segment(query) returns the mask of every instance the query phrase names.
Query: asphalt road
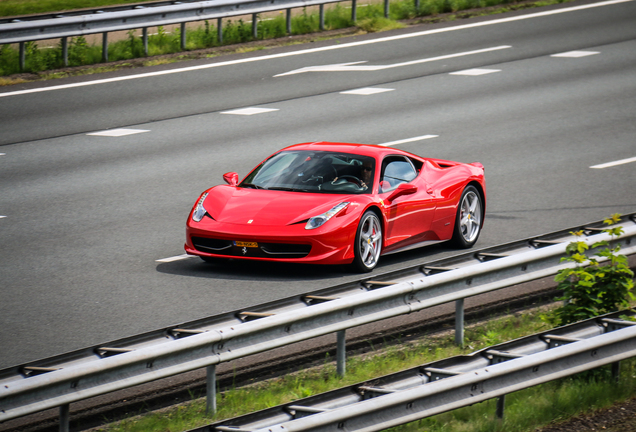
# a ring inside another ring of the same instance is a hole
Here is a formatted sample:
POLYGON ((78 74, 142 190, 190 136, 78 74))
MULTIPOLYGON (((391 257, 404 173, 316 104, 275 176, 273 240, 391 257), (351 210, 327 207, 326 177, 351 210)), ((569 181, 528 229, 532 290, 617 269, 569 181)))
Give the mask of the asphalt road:
MULTIPOLYGON (((354 279, 348 268, 232 262, 220 268, 193 258, 159 262, 183 254, 185 218, 202 189, 221 182, 222 173, 236 170, 241 177, 270 153, 292 143, 320 140, 379 144, 407 140, 396 147, 426 156, 469 162, 478 160, 486 166, 488 197, 486 224, 477 247, 499 244, 636 210, 636 162, 597 168, 593 166, 636 157, 636 2, 629 1, 606 4, 583 1, 548 8, 277 49, 121 73, 60 80, 1 88, 0 98, 0 368, 354 279), (91 134, 119 128, 138 131, 121 137, 91 134), (272 110, 252 115, 234 115, 231 111, 248 107, 272 110), (376 89, 371 95, 341 93, 363 88, 376 89)), ((443 245, 384 257, 376 273, 455 253, 443 245)))

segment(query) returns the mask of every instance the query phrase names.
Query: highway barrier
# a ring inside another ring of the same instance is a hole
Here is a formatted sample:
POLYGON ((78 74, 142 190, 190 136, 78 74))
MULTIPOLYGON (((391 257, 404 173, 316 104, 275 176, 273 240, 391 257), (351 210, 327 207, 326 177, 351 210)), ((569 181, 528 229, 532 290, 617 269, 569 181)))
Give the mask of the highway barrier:
POLYGON ((619 379, 619 361, 636 356, 636 312, 624 311, 580 322, 483 349, 473 354, 453 357, 426 364, 400 372, 313 396, 231 419, 226 419, 188 432, 246 432, 297 431, 316 432, 345 430, 349 432, 362 431, 379 431, 491 399, 497 398, 496 416, 501 419, 504 415, 505 396, 510 393, 588 370, 611 364, 613 379, 619 379))
MULTIPOLYGON (((252 37, 257 38, 258 15, 267 12, 286 10, 286 19, 287 33, 291 35, 291 11, 295 8, 303 8, 316 5, 320 7, 320 29, 324 31, 324 5, 343 0, 213 0, 209 1, 189 1, 155 2, 134 5, 128 8, 117 7, 105 8, 82 14, 70 13, 49 14, 0 20, 0 44, 8 44, 19 43, 20 69, 24 70, 25 60, 25 42, 61 38, 64 66, 68 65, 68 38, 102 33, 102 61, 108 61, 108 32, 143 29, 142 38, 145 54, 148 55, 148 28, 180 24, 181 48, 185 52, 186 36, 186 23, 191 22, 217 19, 218 42, 223 41, 222 19, 238 16, 252 15, 252 37)), ((352 20, 356 22, 356 0, 352 0, 352 20)), ((388 0, 385 0, 385 15, 388 16, 388 0)))
POLYGON ((581 240, 591 245, 604 240, 621 246, 621 253, 628 255, 636 252, 636 214, 624 216, 620 224, 625 234, 616 239, 604 232, 602 221, 529 239, 467 253, 432 263, 428 263, 358 281, 192 322, 9 368, 0 371, 0 422, 60 406, 60 430, 68 430, 69 404, 74 402, 201 368, 208 368, 208 410, 216 411, 215 365, 327 334, 337 333, 339 339, 338 372, 345 374, 345 331, 350 328, 410 313, 454 301, 456 305, 456 341, 461 344, 463 337, 463 303, 465 298, 553 275, 561 269, 573 266, 570 262, 561 262, 569 242, 576 239, 569 231, 582 231, 587 235, 581 240))

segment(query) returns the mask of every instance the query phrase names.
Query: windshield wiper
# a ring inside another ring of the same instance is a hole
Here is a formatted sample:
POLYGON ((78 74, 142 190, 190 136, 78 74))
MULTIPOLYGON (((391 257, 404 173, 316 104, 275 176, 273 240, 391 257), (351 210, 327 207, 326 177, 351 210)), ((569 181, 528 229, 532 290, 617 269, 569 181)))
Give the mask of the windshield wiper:
POLYGON ((257 189, 265 189, 264 187, 260 186, 250 183, 244 183, 239 186, 244 187, 249 187, 257 189))
POLYGON ((309 192, 309 190, 305 189, 294 188, 286 187, 271 187, 267 189, 270 190, 286 191, 301 192, 309 192))

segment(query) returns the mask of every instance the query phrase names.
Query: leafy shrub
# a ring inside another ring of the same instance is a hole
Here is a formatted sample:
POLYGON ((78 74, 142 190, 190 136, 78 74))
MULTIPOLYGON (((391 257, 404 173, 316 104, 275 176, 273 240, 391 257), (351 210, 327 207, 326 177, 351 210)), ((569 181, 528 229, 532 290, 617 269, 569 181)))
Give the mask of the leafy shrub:
POLYGON ((329 30, 349 27, 353 25, 353 21, 351 19, 351 11, 343 7, 339 3, 334 7, 329 9, 325 8, 325 28, 329 30))
POLYGON ((3 45, 0 48, 0 75, 8 75, 20 72, 19 71, 18 58, 18 52, 10 47, 10 45, 3 45))
POLYGON ((86 40, 83 36, 71 38, 68 48, 68 60, 69 66, 76 66, 95 63, 101 60, 101 49, 93 46, 89 46, 86 40))
POLYGON ((246 23, 240 18, 236 23, 229 19, 228 19, 223 31, 224 44, 230 44, 247 42, 252 40, 252 28, 251 24, 246 23))
MULTIPOLYGON (((622 309, 629 308, 631 300, 635 298, 631 291, 634 285, 634 273, 630 270, 626 256, 618 254, 620 250, 619 244, 612 247, 612 242, 624 232, 621 227, 611 227, 620 221, 620 215, 615 214, 603 222, 609 227, 603 231, 611 235, 612 241, 607 241, 598 242, 592 245, 591 249, 604 248, 597 252, 598 257, 606 258, 607 262, 603 266, 595 257, 589 258, 586 254, 590 248, 586 243, 581 241, 571 242, 567 247, 566 251, 568 255, 562 258, 562 262, 574 262, 576 267, 560 270, 555 277, 559 289, 563 290, 563 296, 557 299, 564 302, 563 306, 556 309, 551 316, 546 317, 547 321, 557 325, 565 325, 622 309)), ((581 236, 583 232, 574 232, 576 236, 581 236)))
POLYGON ((318 15, 314 14, 308 14, 306 8, 303 8, 303 12, 302 15, 298 16, 293 19, 292 34, 305 34, 314 32, 319 30, 319 19, 318 15))

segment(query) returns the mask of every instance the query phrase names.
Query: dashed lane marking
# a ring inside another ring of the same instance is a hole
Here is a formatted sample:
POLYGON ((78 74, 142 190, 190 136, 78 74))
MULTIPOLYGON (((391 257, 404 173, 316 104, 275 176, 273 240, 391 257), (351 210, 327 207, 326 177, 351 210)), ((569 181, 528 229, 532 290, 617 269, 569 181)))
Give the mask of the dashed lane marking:
POLYGON ((373 88, 370 87, 366 88, 362 88, 354 90, 340 92, 340 94, 357 95, 370 95, 387 92, 394 91, 394 89, 382 88, 373 88))
POLYGON ((108 130, 97 132, 89 133, 86 135, 95 136, 119 137, 140 133, 149 132, 149 130, 131 129, 111 129, 113 130, 108 130))
POLYGON ((184 255, 180 255, 161 259, 156 260, 156 262, 165 263, 166 263, 197 257, 193 255, 183 254, 184 255))
POLYGON ((612 167, 629 163, 636 162, 636 157, 631 157, 633 158, 629 158, 610 162, 592 166, 590 166, 590 168, 595 169, 601 169, 605 168, 612 167))
POLYGON ((470 69, 466 70, 460 71, 450 73, 450 75, 458 75, 473 76, 477 76, 494 73, 499 72, 501 72, 501 70, 493 69, 470 69))
POLYGON ((438 137, 438 135, 423 135, 425 136, 421 136, 394 141, 381 144, 378 145, 382 146, 391 146, 412 142, 424 140, 438 137))
POLYGON ((228 111, 221 112, 221 114, 242 115, 247 115, 247 116, 264 113, 276 111, 278 111, 278 109, 264 108, 259 108, 249 107, 251 108, 246 108, 228 111))
POLYGON ((599 52, 591 51, 569 51, 571 52, 567 52, 556 54, 551 55, 551 57, 570 58, 577 58, 589 56, 599 54, 599 52))

